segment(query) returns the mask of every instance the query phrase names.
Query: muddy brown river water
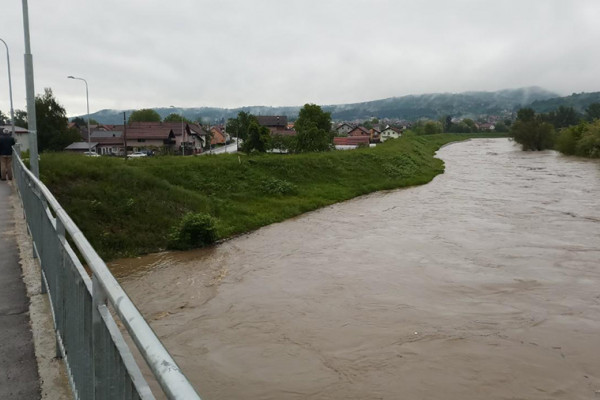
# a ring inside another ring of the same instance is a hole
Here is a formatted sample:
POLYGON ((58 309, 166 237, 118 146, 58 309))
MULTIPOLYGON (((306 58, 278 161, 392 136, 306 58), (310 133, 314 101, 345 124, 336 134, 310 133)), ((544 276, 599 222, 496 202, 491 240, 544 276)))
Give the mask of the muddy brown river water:
POLYGON ((275 224, 207 250, 179 253, 165 253, 112 263, 113 271, 204 399, 600 399, 600 162, 566 157, 553 152, 523 152, 506 139, 483 139, 446 146, 437 153, 446 163, 446 172, 425 186, 369 195, 275 224))

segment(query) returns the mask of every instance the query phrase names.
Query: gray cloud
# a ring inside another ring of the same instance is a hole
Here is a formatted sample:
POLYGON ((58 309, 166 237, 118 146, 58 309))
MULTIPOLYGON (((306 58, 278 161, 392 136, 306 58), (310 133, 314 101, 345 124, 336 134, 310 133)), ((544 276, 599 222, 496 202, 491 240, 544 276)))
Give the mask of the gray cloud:
MULTIPOLYGON (((599 55, 595 48, 600 38, 600 25, 594 20, 600 13, 600 3, 594 0, 544 0, 516 1, 460 0, 444 1, 352 0, 256 1, 180 0, 167 3, 155 0, 99 1, 53 0, 52 2, 30 1, 31 40, 34 63, 36 94, 50 86, 70 116, 85 113, 84 83, 66 79, 67 74, 86 78, 90 86, 90 107, 92 112, 104 108, 135 108, 172 105, 234 107, 246 105, 299 105, 309 102, 324 104, 355 102, 409 94, 487 90, 536 85, 562 93, 600 90, 599 55)), ((10 45, 15 107, 25 109, 25 89, 23 69, 23 35, 21 2, 11 2, 3 7, 4 22, 0 26, 0 36, 10 45)), ((0 64, 0 110, 9 111, 5 57, 0 64)))

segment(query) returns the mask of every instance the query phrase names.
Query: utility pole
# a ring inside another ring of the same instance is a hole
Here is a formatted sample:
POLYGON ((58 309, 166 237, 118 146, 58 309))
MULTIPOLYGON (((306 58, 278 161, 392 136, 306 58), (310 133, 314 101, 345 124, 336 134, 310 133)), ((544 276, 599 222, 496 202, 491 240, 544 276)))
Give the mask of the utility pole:
POLYGON ((126 120, 126 112, 123 112, 123 118, 124 126, 123 131, 124 149, 124 157, 126 161, 127 159, 127 148, 126 129, 126 125, 127 127, 126 120))

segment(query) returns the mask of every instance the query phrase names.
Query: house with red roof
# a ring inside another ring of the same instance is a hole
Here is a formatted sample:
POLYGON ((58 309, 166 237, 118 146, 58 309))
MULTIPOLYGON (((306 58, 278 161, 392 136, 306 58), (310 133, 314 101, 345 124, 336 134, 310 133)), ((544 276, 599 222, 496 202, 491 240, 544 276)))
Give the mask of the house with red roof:
POLYGON ((269 129, 271 135, 282 135, 287 136, 294 135, 297 133, 293 128, 293 124, 290 125, 288 122, 287 116, 257 116, 257 118, 259 125, 266 127, 269 129))
POLYGON ((213 126, 210 128, 211 140, 211 145, 223 144, 227 143, 229 137, 228 133, 227 135, 223 126, 213 126))

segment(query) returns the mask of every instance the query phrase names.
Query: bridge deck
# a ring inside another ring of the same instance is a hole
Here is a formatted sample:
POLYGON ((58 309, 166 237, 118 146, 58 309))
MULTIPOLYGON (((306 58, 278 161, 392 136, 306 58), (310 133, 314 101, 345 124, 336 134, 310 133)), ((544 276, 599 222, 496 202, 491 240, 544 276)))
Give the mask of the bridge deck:
POLYGON ((22 277, 17 246, 14 231, 14 224, 12 206, 10 200, 11 188, 7 181, 0 181, 0 399, 40 399, 40 393, 38 368, 35 356, 29 313, 29 300, 22 277))

